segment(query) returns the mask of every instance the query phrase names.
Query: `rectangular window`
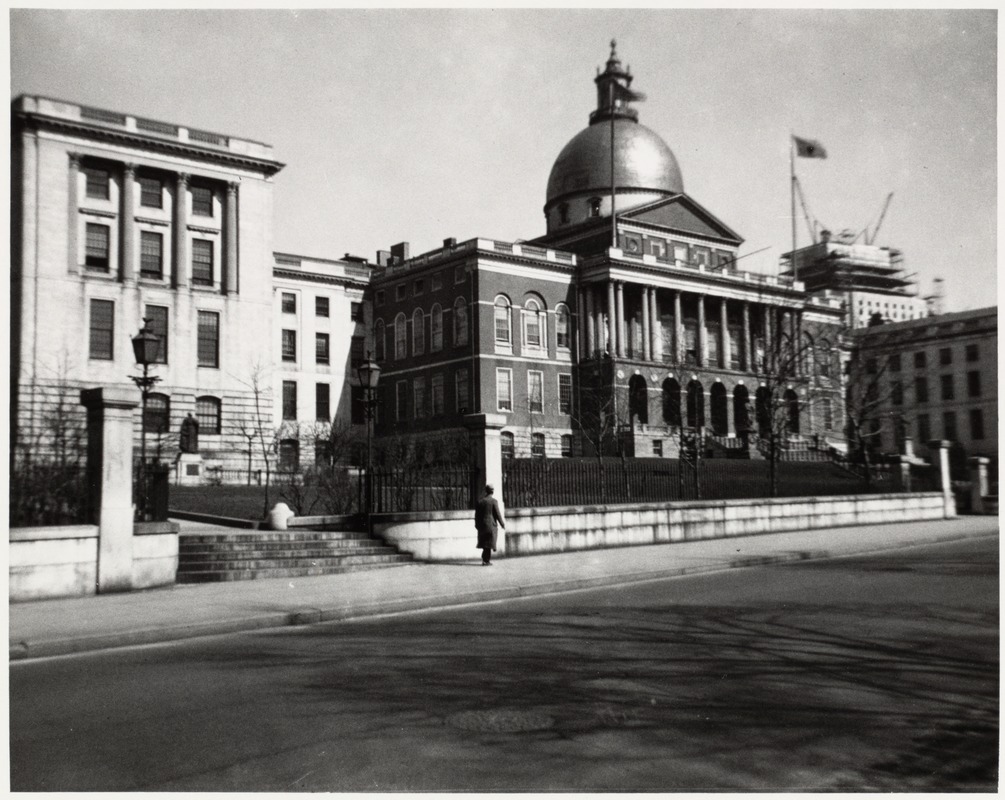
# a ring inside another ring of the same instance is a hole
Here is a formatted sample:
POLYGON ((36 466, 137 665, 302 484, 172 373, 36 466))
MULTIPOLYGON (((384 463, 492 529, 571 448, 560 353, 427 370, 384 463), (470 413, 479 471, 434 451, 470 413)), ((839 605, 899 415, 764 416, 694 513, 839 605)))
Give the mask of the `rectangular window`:
POLYGON ((952 364, 952 352, 951 348, 947 347, 945 348, 941 348, 939 352, 940 365, 945 366, 952 364))
POLYGON ((191 186, 192 208, 193 215, 213 217, 213 194, 211 189, 205 187, 191 186))
POLYGON ((653 440, 652 444, 653 452, 653 457, 663 457, 663 444, 662 440, 653 440))
POLYGON ((351 360, 351 365, 354 369, 363 363, 365 359, 365 337, 361 336, 353 336, 351 339, 350 356, 351 360))
POLYGON ((315 297, 315 312, 317 317, 329 317, 330 314, 329 297, 315 297))
POLYGON ((285 362, 296 362, 297 357, 296 348, 296 330, 282 329, 282 360, 285 362))
POLYGON ((901 358, 899 352, 898 354, 889 355, 888 364, 889 370, 892 372, 901 372, 901 358))
POLYGON ((197 366, 219 368, 219 312, 198 311, 197 351, 197 366))
POLYGON ((567 311, 560 309, 556 316, 556 345, 558 349, 567 350, 571 349, 571 343, 569 327, 570 327, 570 317, 567 311))
POLYGON ((94 167, 85 167, 82 171, 84 172, 86 184, 86 196, 90 198, 102 199, 106 200, 110 198, 110 174, 108 170, 94 167))
MULTIPOLYGON (((560 439, 561 457, 570 458, 573 456, 573 438, 571 434, 563 434, 560 439)), ((662 451, 661 449, 660 455, 662 455, 662 451)))
POLYGON ((495 325, 495 340, 497 344, 507 345, 511 345, 510 309, 508 305, 497 303, 495 307, 494 315, 495 325))
POLYGON ((432 275, 431 280, 431 291, 436 291, 442 289, 442 273, 438 272, 432 275))
POLYGON ((163 279, 163 234, 141 230, 140 251, 140 270, 142 276, 158 280, 163 279))
POLYGON ((954 400, 954 384, 953 375, 940 375, 941 389, 941 396, 942 400, 954 400))
POLYGON ((954 411, 945 411, 943 417, 944 439, 954 442, 958 438, 956 422, 956 415, 954 411))
POLYGON ((90 359, 114 360, 114 302, 103 300, 91 299, 90 304, 90 326, 89 355, 90 359))
POLYGON ((916 352, 914 355, 914 363, 915 369, 922 369, 926 368, 927 362, 926 358, 926 354, 923 350, 922 352, 916 352))
POLYGON ((916 403, 928 403, 928 386, 927 379, 923 377, 919 377, 915 379, 915 397, 916 403))
POLYGON ((545 435, 542 433, 533 433, 531 436, 531 457, 543 459, 546 455, 546 444, 545 435))
POLYGON ((419 296, 423 294, 424 290, 424 279, 416 279, 413 284, 413 296, 419 296))
POLYGON ((560 413, 565 414, 571 414, 572 408, 572 378, 571 374, 558 374, 558 386, 559 408, 560 413))
POLYGON ((981 394, 981 390, 980 371, 969 371, 967 374, 968 396, 972 398, 979 397, 981 394))
POLYGON ((544 408, 543 397, 543 374, 539 371, 528 371, 528 399, 529 411, 532 413, 543 413, 544 408))
POLYGON ((330 419, 330 385, 327 383, 316 383, 316 419, 322 421, 326 421, 330 419))
POLYGON ((401 284, 395 287, 395 297, 396 301, 404 301, 406 293, 406 288, 404 284, 401 284))
POLYGON ((376 307, 382 307, 385 302, 385 290, 379 290, 375 292, 374 299, 374 303, 376 307))
POLYGON ((282 412, 283 420, 297 420, 297 385, 296 381, 283 381, 282 386, 282 412))
POLYGON ((283 292, 281 296, 281 307, 282 313, 287 313, 296 314, 296 295, 292 293, 283 292))
POLYGON ((316 364, 330 364, 329 341, 329 334, 325 333, 316 333, 316 364))
POLYGON ((981 409, 971 409, 969 415, 971 439, 976 440, 980 440, 984 439, 984 434, 983 415, 981 409))
POLYGON ((454 285, 464 283, 466 275, 466 271, 465 268, 460 266, 454 268, 454 285))
POLYGON ((109 271, 109 252, 110 230, 108 226, 94 223, 86 223, 85 266, 90 269, 107 272, 109 271))
POLYGON ((966 361, 970 362, 974 362, 978 360, 979 356, 978 344, 968 344, 965 351, 966 353, 966 361))
POLYGON ((352 321, 362 321, 364 317, 363 308, 363 302, 351 302, 350 315, 352 321))
POLYGON ((199 430, 200 434, 215 435, 221 434, 221 406, 220 401, 216 398, 207 396, 196 399, 196 418, 199 425, 199 430))
POLYGON ((512 370, 497 368, 496 373, 496 384, 497 406, 497 411, 512 411, 512 370))
POLYGON ((163 197, 162 184, 159 179, 150 177, 139 177, 140 191, 140 205, 146 207, 159 208, 163 208, 163 197))
POLYGON ((898 406, 903 404, 903 384, 899 381, 892 381, 890 385, 891 403, 898 406))
POLYGON ((456 390, 456 408, 458 412, 462 414, 469 413, 471 410, 469 406, 469 394, 468 369, 458 369, 455 376, 456 390))
POLYGON ((426 416, 426 393, 425 378, 420 376, 413 379, 413 415, 416 420, 426 416))
POLYGON ((433 416, 441 415, 445 413, 444 383, 442 374, 436 374, 431 379, 432 411, 433 416))
POLYGON ((214 282, 214 264, 213 241, 194 238, 191 243, 192 249, 192 285, 212 286, 214 282))
POLYGON ((931 439, 931 428, 929 414, 919 414, 917 421, 918 439, 923 444, 927 444, 931 439))
POLYGON ((407 418, 407 381, 400 381, 396 383, 396 396, 395 419, 399 422, 404 422, 407 418))
POLYGON ((168 308, 166 307, 151 305, 146 305, 144 311, 144 315, 152 332, 160 338, 160 346, 157 358, 153 359, 155 363, 167 363, 168 349, 168 308))

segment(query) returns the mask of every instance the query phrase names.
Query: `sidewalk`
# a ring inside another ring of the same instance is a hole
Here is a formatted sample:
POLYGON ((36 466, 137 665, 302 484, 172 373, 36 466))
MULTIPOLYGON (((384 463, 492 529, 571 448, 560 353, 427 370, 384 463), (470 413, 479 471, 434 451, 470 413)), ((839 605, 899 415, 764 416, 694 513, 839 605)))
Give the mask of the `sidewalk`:
POLYGON ((473 541, 471 562, 444 564, 416 564, 328 576, 174 586, 140 592, 9 604, 9 641, 11 661, 256 629, 323 622, 626 583, 770 563, 856 554, 919 544, 998 534, 998 517, 963 517, 952 520, 828 529, 526 557, 497 560, 491 568, 482 568, 473 541))

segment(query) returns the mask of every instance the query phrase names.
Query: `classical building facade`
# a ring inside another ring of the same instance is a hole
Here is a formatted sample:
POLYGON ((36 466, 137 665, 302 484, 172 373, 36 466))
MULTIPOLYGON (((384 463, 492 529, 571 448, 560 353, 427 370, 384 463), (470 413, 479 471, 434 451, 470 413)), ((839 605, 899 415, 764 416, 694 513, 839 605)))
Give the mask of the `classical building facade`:
POLYGON ((373 285, 375 352, 383 366, 380 434, 461 430, 463 414, 503 413, 508 421, 502 433, 504 452, 518 456, 577 455, 593 451, 598 420, 614 420, 614 435, 628 454, 676 456, 680 427, 700 429, 726 448, 758 429, 775 354, 782 345, 801 354, 784 391, 793 410, 791 434, 841 438, 842 401, 836 353, 842 313, 838 300, 812 297, 794 279, 747 273, 737 266, 741 237, 684 191, 681 170, 668 145, 638 122, 637 111, 621 100, 632 79, 614 52, 596 81, 598 103, 587 126, 560 153, 549 179, 545 208, 547 234, 533 241, 513 243, 478 237, 376 270, 373 285))
POLYGON ((875 399, 867 424, 877 435, 876 448, 889 453, 903 452, 904 436, 912 436, 914 452, 927 455, 930 440, 946 440, 959 444, 967 456, 984 456, 997 460, 998 445, 997 386, 997 306, 977 310, 944 314, 939 316, 865 328, 856 332, 855 341, 865 375, 849 387, 851 391, 872 391, 875 399))

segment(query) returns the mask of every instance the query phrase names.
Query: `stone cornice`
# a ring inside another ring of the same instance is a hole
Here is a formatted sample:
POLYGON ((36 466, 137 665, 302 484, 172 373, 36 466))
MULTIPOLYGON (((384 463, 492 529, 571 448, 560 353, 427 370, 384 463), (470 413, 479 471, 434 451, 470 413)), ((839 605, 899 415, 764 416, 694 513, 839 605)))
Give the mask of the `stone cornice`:
POLYGON ((77 121, 58 118, 36 113, 21 113, 16 115, 28 128, 44 129, 80 134, 96 140, 123 143, 150 151, 175 154, 202 161, 254 169, 268 176, 274 175, 284 168, 285 164, 275 161, 257 158, 232 152, 200 147, 189 142, 171 141, 122 130, 114 130, 77 121))
POLYGON ((353 278, 342 275, 327 275, 303 271, 298 269, 285 269, 281 267, 273 266, 273 276, 275 277, 304 282, 346 286, 356 288, 366 288, 370 282, 361 278, 353 278))

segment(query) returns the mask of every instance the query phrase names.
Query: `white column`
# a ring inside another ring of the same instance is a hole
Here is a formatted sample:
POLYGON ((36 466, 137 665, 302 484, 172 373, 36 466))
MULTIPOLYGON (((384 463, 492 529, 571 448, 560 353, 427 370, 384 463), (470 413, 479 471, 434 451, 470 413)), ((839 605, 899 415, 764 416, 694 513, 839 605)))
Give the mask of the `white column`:
POLYGON ((227 189, 226 214, 224 236, 226 251, 226 258, 224 292, 228 294, 237 294, 238 290, 238 227, 237 223, 238 183, 230 182, 227 189))
POLYGON ((67 229, 68 233, 67 252, 68 259, 67 264, 68 272, 75 275, 79 270, 78 238, 79 218, 79 177, 81 158, 80 153, 70 152, 69 157, 68 182, 68 206, 67 229))
POLYGON ((705 367, 707 356, 707 336, 705 314, 705 295, 699 294, 697 297, 698 321, 698 351, 697 356, 698 366, 705 367))
POLYGON ((620 281, 616 283, 616 317, 615 326, 618 333, 617 344, 617 355, 622 358, 626 357, 627 351, 627 342, 626 325, 624 309, 624 283, 620 281))
POLYGON ((722 367, 727 370, 730 366, 731 358, 731 348, 732 344, 729 333, 728 324, 727 299, 721 297, 720 316, 721 340, 721 355, 722 367))
POLYGON ((649 291, 650 315, 650 347, 652 359, 658 362, 662 357, 662 328, 661 321, 657 299, 657 289, 653 286, 649 291))
POLYGON ((674 290, 674 340, 675 356, 674 361, 678 364, 682 364, 684 359, 683 332, 682 307, 681 290, 674 290))
POLYGON ((594 293, 592 285, 588 285, 584 288, 586 308, 586 319, 587 345, 588 357, 592 357, 597 352, 596 339, 596 324, 594 304, 594 293))
POLYGON ((187 231, 188 215, 187 211, 188 191, 188 174, 178 173, 176 180, 176 187, 174 199, 174 236, 173 259, 173 285, 180 289, 189 286, 189 275, 187 237, 187 231))
POLYGON ((742 333, 743 339, 741 357, 741 369, 745 371, 751 371, 751 344, 750 313, 749 302, 744 301, 742 306, 743 324, 743 329, 742 333))
POLYGON ((652 361, 650 307, 649 296, 650 288, 643 285, 641 298, 642 312, 642 352, 643 361, 652 361))
POLYGON ((618 341, 616 324, 615 293, 614 281, 608 279, 607 284, 607 304, 606 308, 607 316, 608 340, 605 348, 613 357, 618 350, 618 341))
POLYGON ((123 170, 123 181, 120 202, 120 235, 119 246, 120 268, 120 278, 124 284, 135 284, 137 277, 134 233, 135 229, 134 217, 135 213, 135 192, 136 168, 134 164, 126 163, 123 170))

